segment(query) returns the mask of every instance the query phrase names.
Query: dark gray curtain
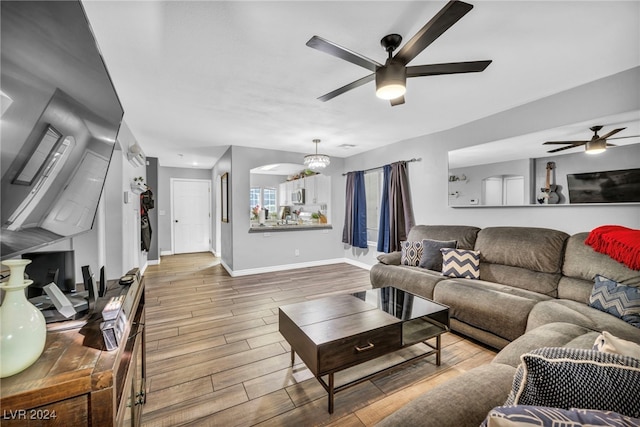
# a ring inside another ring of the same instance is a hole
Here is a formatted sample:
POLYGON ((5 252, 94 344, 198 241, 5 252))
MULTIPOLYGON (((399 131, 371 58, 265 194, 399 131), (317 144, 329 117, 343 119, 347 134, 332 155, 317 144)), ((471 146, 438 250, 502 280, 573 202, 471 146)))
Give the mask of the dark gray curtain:
POLYGON ((389 212, 390 214, 389 203, 389 188, 391 169, 391 165, 385 165, 383 168, 383 187, 381 195, 380 208, 379 223, 377 247, 377 251, 388 253, 390 252, 390 244, 389 223, 390 219, 389 212))
POLYGON ((401 250, 400 242, 406 240, 410 229, 414 226, 413 212, 408 178, 407 161, 402 161, 391 164, 391 172, 389 176, 389 223, 388 252, 401 250))
POLYGON ((355 247, 363 248, 367 248, 366 211, 366 199, 364 179, 364 171, 357 171, 347 173, 346 187, 345 214, 342 242, 355 247))

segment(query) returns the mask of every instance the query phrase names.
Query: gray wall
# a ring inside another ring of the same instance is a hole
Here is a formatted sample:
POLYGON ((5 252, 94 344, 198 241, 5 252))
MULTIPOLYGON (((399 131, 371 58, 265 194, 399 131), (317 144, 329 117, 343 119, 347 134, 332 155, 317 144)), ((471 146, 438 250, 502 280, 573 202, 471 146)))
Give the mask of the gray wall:
MULTIPOLYGON (((448 206, 448 188, 447 151, 459 148, 521 135, 547 129, 640 109, 640 66, 627 71, 503 112, 449 130, 404 141, 348 158, 345 162, 345 170, 366 169, 399 160, 420 157, 422 161, 408 164, 416 224, 467 224, 481 227, 502 225, 547 227, 561 230, 571 234, 592 229, 603 224, 618 224, 633 228, 640 228, 640 210, 637 205, 619 206, 553 206, 454 208, 448 206)), ((359 250, 348 247, 344 253, 346 257, 369 264, 375 263, 376 248, 359 250)))
POLYGON ((233 232, 232 227, 234 223, 232 201, 236 199, 232 193, 232 185, 234 178, 232 173, 232 149, 228 148, 211 171, 211 175, 213 183, 212 190, 212 199, 214 206, 213 210, 214 214, 212 230, 212 237, 213 247, 218 238, 221 242, 221 246, 219 255, 223 264, 225 264, 229 269, 233 269, 234 262, 233 255, 233 232), (220 219, 221 215, 220 196, 220 178, 225 173, 229 173, 228 180, 229 218, 231 222, 221 223, 220 219), (219 225, 219 231, 216 226, 219 225))
POLYGON ((157 192, 154 193, 158 218, 157 230, 158 240, 157 245, 161 255, 164 253, 171 253, 172 249, 171 234, 171 178, 194 179, 211 180, 211 171, 205 169, 183 168, 166 167, 160 166, 158 172, 157 192))
MULTIPOLYGON (((233 264, 231 268, 235 271, 242 271, 334 259, 343 257, 343 247, 341 241, 342 225, 344 213, 344 179, 342 175, 344 159, 333 158, 330 165, 323 173, 332 176, 332 230, 297 231, 262 233, 249 233, 250 221, 247 209, 250 184, 250 169, 266 164, 277 163, 302 163, 303 155, 299 153, 231 146, 233 170, 231 177, 232 211, 241 213, 232 217, 231 225, 233 232, 233 264), (297 248, 299 256, 294 255, 297 248)), ((223 260, 229 265, 223 248, 223 260)))

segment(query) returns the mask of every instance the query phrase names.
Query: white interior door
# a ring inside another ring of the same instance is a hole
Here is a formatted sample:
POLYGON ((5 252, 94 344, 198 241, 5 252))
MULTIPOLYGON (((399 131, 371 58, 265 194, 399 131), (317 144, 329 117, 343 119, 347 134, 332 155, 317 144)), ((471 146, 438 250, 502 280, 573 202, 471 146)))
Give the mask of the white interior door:
POLYGON ((504 197, 505 205, 521 205, 525 204, 524 180, 524 176, 510 176, 504 178, 504 197))
POLYGON ((482 190, 483 196, 482 205, 503 205, 502 198, 503 194, 502 185, 502 178, 498 177, 490 177, 483 179, 482 184, 483 186, 482 190))
POLYGON ((202 252, 211 250, 210 233, 211 224, 210 211, 210 191, 211 183, 207 180, 194 180, 172 179, 172 220, 173 254, 183 253, 202 252))

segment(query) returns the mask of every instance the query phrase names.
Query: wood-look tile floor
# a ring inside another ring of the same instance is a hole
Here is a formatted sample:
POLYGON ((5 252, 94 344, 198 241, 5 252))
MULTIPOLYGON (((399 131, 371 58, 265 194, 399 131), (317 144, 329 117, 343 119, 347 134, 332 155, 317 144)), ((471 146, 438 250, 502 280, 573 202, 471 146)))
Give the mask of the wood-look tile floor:
MULTIPOLYGON (((143 426, 320 426, 371 426, 427 390, 470 369, 490 362, 496 352, 453 333, 443 334, 442 366, 435 366, 435 356, 429 357, 387 375, 345 390, 336 395, 334 414, 327 413, 327 393, 297 357, 294 366, 290 367, 290 347, 278 331, 278 306, 337 293, 347 293, 370 288, 369 271, 346 264, 339 264, 232 278, 210 253, 163 256, 160 264, 148 267, 145 273, 147 329, 147 402, 143 410, 143 426)), ((421 344, 337 374, 337 384, 378 368, 385 363, 395 363, 420 351, 421 344)))

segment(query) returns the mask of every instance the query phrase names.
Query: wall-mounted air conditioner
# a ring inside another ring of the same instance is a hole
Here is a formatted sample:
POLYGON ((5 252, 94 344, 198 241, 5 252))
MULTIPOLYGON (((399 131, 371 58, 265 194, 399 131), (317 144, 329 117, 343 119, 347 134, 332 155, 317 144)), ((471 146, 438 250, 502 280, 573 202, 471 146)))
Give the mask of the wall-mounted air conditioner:
POLYGON ((140 145, 136 142, 130 147, 127 153, 127 157, 130 163, 137 167, 140 166, 146 166, 146 157, 140 145))

